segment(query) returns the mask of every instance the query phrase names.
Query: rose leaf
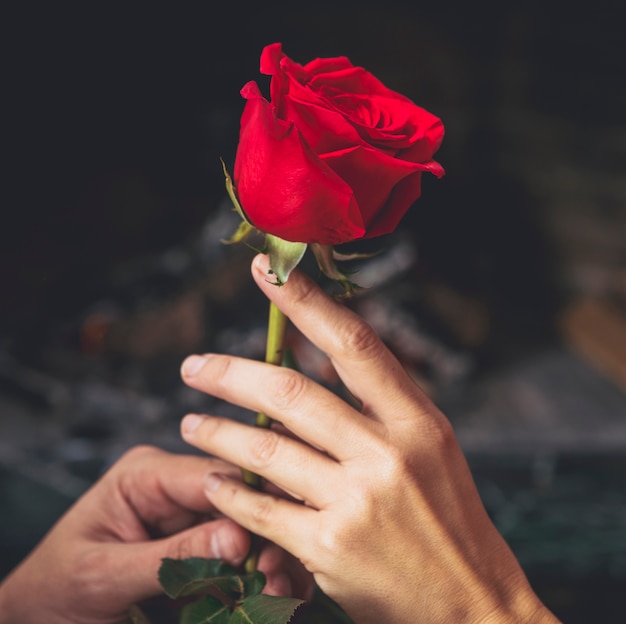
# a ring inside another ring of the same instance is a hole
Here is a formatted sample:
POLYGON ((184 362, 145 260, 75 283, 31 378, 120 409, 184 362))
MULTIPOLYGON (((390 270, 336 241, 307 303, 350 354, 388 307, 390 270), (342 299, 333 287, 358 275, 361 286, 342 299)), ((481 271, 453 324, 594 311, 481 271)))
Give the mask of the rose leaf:
POLYGON ((288 624, 297 610, 305 601, 295 598, 279 597, 260 594, 242 600, 233 611, 227 624, 288 624))
POLYGON ((180 560, 165 558, 159 570, 159 581, 166 594, 173 599, 200 593, 219 593, 231 599, 238 599, 244 591, 244 582, 233 567, 218 559, 206 559, 197 557, 180 560))
POLYGON ((182 610, 179 620, 180 624, 226 624, 230 623, 231 611, 229 607, 213 596, 208 595, 193 603, 186 605, 182 610))

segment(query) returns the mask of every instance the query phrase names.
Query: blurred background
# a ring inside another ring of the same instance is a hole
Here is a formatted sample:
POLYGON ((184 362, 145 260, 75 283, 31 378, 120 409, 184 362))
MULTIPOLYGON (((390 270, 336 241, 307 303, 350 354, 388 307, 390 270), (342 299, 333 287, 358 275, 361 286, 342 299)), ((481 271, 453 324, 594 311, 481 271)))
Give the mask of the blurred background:
MULTIPOLYGON (((268 88, 257 67, 262 46, 279 40, 288 56, 303 64, 316 57, 344 55, 443 119, 447 134, 437 158, 448 172, 441 181, 425 178, 423 195, 393 235, 368 244, 386 252, 357 267, 359 282, 370 287, 349 304, 373 324, 410 371, 453 421, 490 514, 517 554, 541 598, 566 622, 622 622, 621 600, 626 578, 626 123, 625 45, 620 3, 600 1, 580 9, 563 2, 495 3, 319 0, 315 3, 164 4, 160 9, 132 3, 85 3, 68 10, 55 5, 3 10, 4 168, 0 281, 0 574, 5 574, 35 544, 49 525, 129 446, 148 442, 173 451, 191 452, 178 438, 178 422, 186 410, 211 410, 245 420, 250 416, 182 387, 177 370, 186 353, 213 349, 263 358, 266 305, 249 279, 250 249, 220 244, 238 226, 227 200, 219 157, 232 169, 243 102, 238 91, 250 79, 268 88)), ((324 383, 333 384, 322 358, 295 335, 290 339, 303 370, 324 383)))

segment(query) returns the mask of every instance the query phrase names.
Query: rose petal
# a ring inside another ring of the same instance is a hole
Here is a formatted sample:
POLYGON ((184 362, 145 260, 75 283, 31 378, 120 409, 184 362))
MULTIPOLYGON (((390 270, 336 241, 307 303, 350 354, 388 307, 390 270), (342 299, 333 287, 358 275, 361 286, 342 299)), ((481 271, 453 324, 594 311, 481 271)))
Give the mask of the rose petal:
POLYGON ((262 97, 256 83, 248 83, 241 93, 248 99, 241 121, 241 130, 234 171, 235 186, 244 211, 256 228, 289 241, 335 245, 362 237, 365 229, 350 187, 312 152, 293 123, 286 122, 277 118, 271 105, 262 97))
POLYGON ((348 122, 343 115, 335 110, 319 105, 315 105, 310 102, 301 101, 290 95, 283 98, 283 111, 286 117, 294 122, 313 151, 317 154, 321 154, 364 144, 363 140, 353 125, 348 122))
POLYGON ((390 89, 363 68, 354 66, 346 57, 316 59, 303 66, 293 61, 283 53, 281 44, 276 43, 265 47, 261 56, 261 73, 271 75, 271 104, 262 98, 256 84, 245 86, 241 93, 248 99, 244 113, 235 170, 235 180, 244 210, 259 229, 291 241, 336 244, 364 236, 371 237, 391 232, 421 192, 421 175, 425 170, 441 178, 445 170, 432 158, 443 140, 444 128, 439 119, 404 96, 390 89))
POLYGON ((353 68, 353 65, 347 57, 343 56, 341 57, 317 58, 304 65, 304 69, 313 76, 321 74, 335 73, 343 70, 353 68))
POLYGON ((402 179, 394 188, 391 192, 385 209, 380 211, 369 224, 365 238, 370 238, 391 233, 396 229, 402 218, 421 195, 421 184, 422 172, 418 171, 402 179))
POLYGON ((273 75, 279 71, 281 59, 285 56, 282 50, 282 45, 279 43, 275 43, 266 46, 262 51, 260 59, 260 72, 265 75, 273 75))
POLYGON ((380 80, 364 69, 360 67, 350 66, 337 71, 321 74, 311 77, 307 84, 312 91, 319 91, 328 89, 332 89, 344 94, 375 95, 384 95, 405 102, 411 102, 408 98, 386 87, 380 80))
POLYGON ((397 193, 392 195, 392 191, 402 180, 411 175, 428 169, 428 165, 408 162, 391 157, 373 148, 361 146, 320 156, 352 189, 367 231, 380 211, 393 213, 398 222, 410 205, 419 195, 419 188, 415 190, 412 186, 406 187, 411 196, 405 199, 405 192, 396 197, 397 193), (416 191, 418 196, 412 196, 416 191), (391 201, 392 196, 395 200, 391 201))

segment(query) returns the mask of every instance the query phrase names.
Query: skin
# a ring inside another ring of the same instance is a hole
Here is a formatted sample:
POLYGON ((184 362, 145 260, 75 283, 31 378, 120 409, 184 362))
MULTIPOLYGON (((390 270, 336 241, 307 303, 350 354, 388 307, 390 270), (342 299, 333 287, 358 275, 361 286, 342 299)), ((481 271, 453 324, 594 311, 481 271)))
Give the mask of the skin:
POLYGON ((329 298, 313 282, 296 270, 281 288, 269 284, 267 257, 256 257, 251 271, 258 286, 290 319, 299 330, 328 356, 342 381, 357 401, 349 403, 296 371, 217 353, 190 357, 183 363, 182 376, 187 385, 248 409, 263 411, 283 425, 273 430, 262 430, 216 416, 189 414, 182 422, 182 435, 191 444, 215 456, 259 474, 280 490, 256 492, 228 473, 208 473, 203 486, 210 504, 243 526, 286 549, 301 561, 322 589, 358 623, 414 623, 416 614, 428 623, 545 623, 558 621, 537 598, 512 552, 488 517, 450 423, 411 379, 369 326, 346 307, 329 298))
MULTIPOLYGON (((163 557, 184 558, 192 556, 222 558, 234 565, 240 564, 246 556, 250 542, 249 533, 227 518, 209 519, 216 515, 214 507, 203 493, 203 481, 207 473, 219 472, 234 480, 239 477, 239 469, 214 459, 170 454, 152 447, 136 447, 124 455, 56 524, 33 552, 0 584, 0 623, 94 624, 128 622, 129 605, 163 594, 156 575, 163 557)), ((273 544, 264 547, 258 566, 267 576, 266 594, 310 596, 313 585, 310 577, 295 560, 273 544)))

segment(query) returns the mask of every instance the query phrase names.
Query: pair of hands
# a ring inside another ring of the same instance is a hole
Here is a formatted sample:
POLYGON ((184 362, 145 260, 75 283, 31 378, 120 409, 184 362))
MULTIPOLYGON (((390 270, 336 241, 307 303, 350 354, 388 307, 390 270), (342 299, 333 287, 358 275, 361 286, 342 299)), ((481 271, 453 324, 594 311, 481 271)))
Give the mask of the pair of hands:
POLYGON ((557 622, 532 592, 518 563, 487 516, 449 422, 412 381, 370 327, 346 307, 334 302, 297 270, 281 289, 267 282, 267 257, 257 256, 252 273, 259 287, 328 358, 356 400, 347 402, 293 370, 224 355, 193 356, 184 362, 181 374, 188 385, 254 411, 263 411, 282 425, 265 431, 215 416, 187 415, 181 426, 185 440, 216 458, 175 457, 153 449, 134 450, 119 462, 65 516, 24 563, 0 586, 0 622, 113 622, 122 620, 130 604, 159 593, 156 571, 162 557, 221 557, 236 565, 244 559, 249 543, 247 529, 269 540, 258 564, 268 577, 267 592, 307 597, 312 591, 311 577, 358 622, 413 623, 417 617, 426 622, 557 622), (256 492, 244 486, 237 465, 259 474, 272 484, 268 491, 256 492), (27 593, 37 600, 23 600, 27 593))

